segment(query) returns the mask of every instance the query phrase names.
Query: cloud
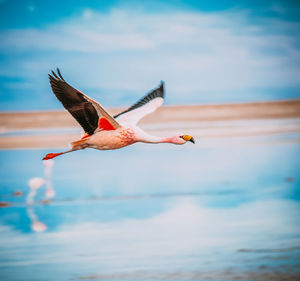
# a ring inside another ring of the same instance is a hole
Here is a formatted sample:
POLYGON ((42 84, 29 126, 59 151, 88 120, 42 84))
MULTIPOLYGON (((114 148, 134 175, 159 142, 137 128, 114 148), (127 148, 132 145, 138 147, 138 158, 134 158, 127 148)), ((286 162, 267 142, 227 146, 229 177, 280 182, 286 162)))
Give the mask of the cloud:
POLYGON ((1 44, 0 51, 10 57, 11 67, 2 68, 0 74, 5 76, 16 75, 34 81, 39 73, 47 73, 50 67, 60 65, 73 81, 79 81, 83 88, 90 89, 99 94, 99 89, 109 92, 130 92, 138 98, 141 94, 157 85, 160 80, 167 81, 167 91, 171 92, 170 100, 174 102, 199 102, 205 100, 231 100, 235 97, 242 99, 256 99, 257 95, 250 92, 254 89, 276 88, 289 87, 299 87, 300 61, 299 39, 294 35, 300 24, 269 18, 262 18, 255 24, 251 22, 251 16, 247 10, 233 10, 209 13, 185 11, 173 11, 161 13, 151 13, 140 10, 119 9, 112 9, 107 13, 102 13, 89 9, 84 9, 81 15, 66 19, 42 29, 21 29, 2 31, 0 35, 1 44))

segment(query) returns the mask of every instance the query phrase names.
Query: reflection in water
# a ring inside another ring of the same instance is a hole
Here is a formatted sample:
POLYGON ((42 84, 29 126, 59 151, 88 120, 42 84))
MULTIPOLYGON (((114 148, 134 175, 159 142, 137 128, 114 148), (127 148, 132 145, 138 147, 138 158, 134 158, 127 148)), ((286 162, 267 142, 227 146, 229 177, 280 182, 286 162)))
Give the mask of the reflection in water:
POLYGON ((28 194, 26 199, 26 203, 29 205, 33 205, 34 203, 34 199, 37 193, 37 190, 42 187, 45 183, 45 180, 43 178, 37 177, 33 177, 35 178, 31 178, 28 183, 30 190, 28 194))
POLYGON ((47 161, 43 161, 44 169, 45 178, 46 184, 45 197, 48 199, 50 199, 54 197, 55 195, 55 191, 52 184, 52 171, 54 163, 54 160, 51 160, 51 159, 47 161))
MULTIPOLYGON (((269 137, 263 143, 261 138, 253 138, 253 143, 236 145, 237 140, 228 140, 226 146, 223 139, 213 147, 204 147, 199 144, 184 150, 177 147, 168 148, 164 146, 146 147, 138 146, 110 153, 86 151, 84 157, 79 153, 55 161, 56 169, 63 172, 56 174, 57 200, 46 206, 42 204, 46 196, 45 189, 53 188, 51 183, 53 163, 45 166, 45 175, 29 180, 27 205, 19 204, 21 198, 15 198, 11 207, 0 209, 0 280, 36 281, 71 280, 204 280, 298 280, 300 275, 300 226, 299 222, 300 204, 299 158, 300 148, 299 137, 293 141, 269 137)), ((0 159, 8 159, 0 170, 0 194, 11 194, 18 186, 22 190, 29 177, 37 175, 38 162, 25 160, 39 158, 45 151, 33 150, 15 151, 0 151, 0 159), (26 168, 15 164, 26 163, 26 168)))
POLYGON ((54 160, 50 160, 46 161, 43 161, 45 178, 37 177, 31 178, 28 183, 30 190, 27 196, 26 200, 27 206, 28 204, 27 210, 27 214, 30 219, 31 223, 31 229, 35 232, 42 232, 46 230, 47 229, 47 225, 39 220, 37 215, 34 210, 34 200, 38 189, 45 185, 46 186, 45 193, 45 199, 49 199, 54 197, 55 195, 55 191, 52 184, 52 169, 54 164, 54 160))
POLYGON ((46 230, 47 229, 47 225, 44 223, 40 221, 39 221, 38 217, 34 211, 34 208, 32 206, 28 206, 27 209, 27 214, 30 219, 31 223, 31 230, 33 230, 35 232, 42 232, 46 230))

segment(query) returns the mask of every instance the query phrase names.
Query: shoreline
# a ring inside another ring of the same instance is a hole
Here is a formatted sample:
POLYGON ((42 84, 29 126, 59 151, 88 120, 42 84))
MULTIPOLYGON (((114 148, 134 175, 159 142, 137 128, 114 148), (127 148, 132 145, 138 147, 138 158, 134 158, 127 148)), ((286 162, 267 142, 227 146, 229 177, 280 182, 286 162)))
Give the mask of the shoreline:
MULTIPOLYGON (((178 106, 163 106, 153 113, 141 120, 140 126, 148 132, 152 134, 160 136, 187 132, 196 137, 205 138, 211 138, 264 135, 294 133, 300 133, 300 99, 292 100, 265 102, 226 104, 178 106)), ((66 111, 59 111, 10 112, 4 112, 0 113, 0 149, 29 148, 52 148, 65 147, 72 141, 80 137, 79 133, 68 132, 57 134, 54 129, 81 129, 74 118, 66 111), (37 130, 32 134, 22 135, 22 132, 30 132, 30 130, 37 130), (4 135, 10 132, 17 132, 13 135, 4 135), (48 134, 44 133, 48 130, 48 134)), ((112 108, 107 110, 113 115, 125 109, 123 108, 112 108)))
MULTIPOLYGON (((300 117, 300 98, 293 100, 276 101, 243 103, 221 104, 199 105, 183 105, 161 106, 158 110, 142 119, 140 123, 143 124, 166 122, 213 121, 223 120, 252 119, 279 118, 291 118, 300 117)), ((0 112, 0 132, 12 130, 32 129, 51 128, 63 128, 78 127, 76 120, 65 110, 59 110, 55 111, 43 111, 21 112, 0 112)), ((127 108, 108 108, 108 112, 113 116, 127 108)))

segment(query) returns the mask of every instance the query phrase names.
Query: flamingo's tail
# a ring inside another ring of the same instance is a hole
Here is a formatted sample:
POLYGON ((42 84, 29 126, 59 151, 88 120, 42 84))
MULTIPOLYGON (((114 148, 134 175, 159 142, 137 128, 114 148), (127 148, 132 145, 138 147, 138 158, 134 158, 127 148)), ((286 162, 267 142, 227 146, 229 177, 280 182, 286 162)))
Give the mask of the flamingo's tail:
POLYGON ((45 156, 42 160, 47 160, 52 159, 60 155, 64 154, 64 152, 59 152, 61 153, 50 153, 45 156))
POLYGON ((86 137, 83 137, 82 139, 75 141, 71 143, 72 147, 72 149, 76 150, 81 149, 83 149, 87 147, 88 145, 86 143, 86 137))

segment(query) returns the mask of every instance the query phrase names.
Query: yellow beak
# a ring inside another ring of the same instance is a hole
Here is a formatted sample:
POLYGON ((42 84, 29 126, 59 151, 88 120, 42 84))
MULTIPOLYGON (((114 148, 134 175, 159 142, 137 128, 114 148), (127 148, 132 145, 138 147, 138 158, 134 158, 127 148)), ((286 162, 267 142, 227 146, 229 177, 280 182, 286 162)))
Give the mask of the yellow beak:
POLYGON ((193 143, 194 145, 195 143, 194 138, 192 136, 188 135, 183 135, 182 137, 185 141, 189 141, 193 143))

